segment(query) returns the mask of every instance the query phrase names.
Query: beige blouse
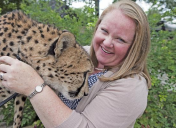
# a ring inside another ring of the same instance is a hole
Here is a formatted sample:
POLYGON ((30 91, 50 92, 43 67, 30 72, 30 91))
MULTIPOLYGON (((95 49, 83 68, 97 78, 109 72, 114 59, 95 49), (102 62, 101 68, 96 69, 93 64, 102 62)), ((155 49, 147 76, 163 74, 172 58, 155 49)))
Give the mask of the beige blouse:
MULTIPOLYGON (((56 128, 133 128, 135 123, 136 119, 140 117, 143 113, 146 108, 147 104, 148 89, 146 81, 144 77, 139 75, 135 75, 132 79, 131 77, 121 79, 111 82, 102 82, 98 80, 95 84, 90 90, 88 96, 84 96, 77 106, 76 111, 75 109, 67 120, 66 120, 60 125, 56 128)), ((116 70, 112 71, 108 71, 103 75, 107 77, 113 75, 114 71, 116 70)))

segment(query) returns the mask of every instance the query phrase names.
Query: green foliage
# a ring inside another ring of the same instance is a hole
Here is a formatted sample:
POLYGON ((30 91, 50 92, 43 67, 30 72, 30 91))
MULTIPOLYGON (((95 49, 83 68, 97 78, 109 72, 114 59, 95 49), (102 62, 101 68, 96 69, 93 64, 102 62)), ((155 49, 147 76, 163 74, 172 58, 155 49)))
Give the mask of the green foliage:
POLYGON ((20 9, 20 2, 21 4, 22 0, 1 0, 0 3, 0 7, 2 10, 2 14, 6 14, 5 13, 13 10, 20 9))
POLYGON ((93 31, 93 26, 95 25, 95 21, 97 21, 97 17, 94 14, 94 8, 90 7, 86 5, 84 8, 80 9, 74 9, 70 8, 66 10, 60 10, 61 7, 65 6, 64 3, 58 2, 56 0, 55 7, 53 10, 49 5, 50 3, 46 1, 42 0, 37 1, 39 2, 31 1, 31 2, 30 6, 27 6, 24 2, 21 6, 22 10, 27 14, 29 14, 32 19, 33 19, 46 24, 52 24, 58 28, 62 30, 64 29, 68 30, 74 34, 75 35, 78 42, 79 43, 83 45, 87 45, 90 44, 93 31), (64 14, 66 15, 62 18, 61 15, 64 14))
POLYGON ((174 12, 172 10, 166 11, 163 13, 159 13, 156 8, 152 8, 148 13, 148 18, 150 23, 151 31, 151 42, 152 44, 150 54, 148 60, 148 65, 149 67, 152 80, 152 87, 149 91, 148 100, 148 105, 146 110, 141 118, 137 120, 136 125, 135 123, 135 128, 176 128, 176 87, 174 88, 176 81, 176 58, 175 60, 176 52, 175 50, 176 46, 176 31, 168 32, 170 31, 161 31, 157 32, 155 30, 162 27, 160 26, 156 27, 156 24, 163 19, 167 19, 172 21, 172 16, 174 12), (170 16, 170 19, 167 17, 170 16))
MULTIPOLYGON (((33 123, 35 120, 37 116, 29 100, 28 99, 25 103, 24 111, 23 114, 22 127, 25 126, 27 126, 33 124, 33 123)), ((8 126, 13 124, 14 112, 14 100, 10 100, 12 101, 8 102, 7 106, 3 106, 3 108, 1 112, 0 110, 0 114, 3 114, 4 116, 3 120, 0 121, 1 122, 6 122, 6 123, 8 126)))
MULTIPOLYGON (((135 128, 176 128, 176 91, 174 87, 176 80, 176 54, 175 50, 176 46, 176 31, 168 32, 170 31, 162 31, 156 32, 155 30, 161 27, 156 25, 161 19, 170 20, 167 22, 172 22, 174 17, 176 13, 176 8, 170 8, 172 9, 163 11, 162 9, 158 10, 158 4, 156 8, 152 8, 147 12, 151 30, 151 44, 152 42, 151 51, 148 60, 148 68, 149 66, 152 82, 152 87, 149 91, 148 100, 148 105, 142 117, 138 119, 135 125, 135 128)), ((64 3, 55 3, 55 7, 53 10, 49 5, 49 1, 41 0, 30 0, 27 5, 24 1, 21 5, 22 10, 27 14, 29 14, 33 19, 46 24, 52 24, 60 29, 66 29, 70 31, 75 35, 78 42, 82 45, 89 45, 91 41, 92 36, 95 23, 97 19, 94 8, 87 5, 81 9, 73 9, 71 8, 57 12, 64 3), (64 17, 60 16, 65 13, 64 17)), ((31 125, 33 121, 35 126, 40 126, 41 124, 40 120, 39 120, 34 122, 35 117, 36 116, 31 105, 28 101, 24 115, 22 126, 31 125)), ((11 101, 6 109, 4 106, 2 113, 5 115, 4 120, 9 124, 11 124, 13 119, 13 106, 11 101)))
POLYGON ((8 102, 8 105, 7 103, 4 107, 3 105, 1 112, 0 110, 0 115, 4 115, 3 119, 1 120, 0 121, 1 122, 6 122, 7 125, 9 125, 13 124, 13 120, 14 110, 14 104, 13 106, 14 100, 10 100, 12 101, 8 102))
POLYGON ((158 4, 158 6, 162 6, 163 8, 163 4, 165 6, 164 9, 168 8, 166 9, 173 9, 171 8, 176 7, 176 3, 175 0, 143 0, 148 3, 151 3, 155 4, 153 5, 158 4))
POLYGON ((34 128, 44 128, 44 126, 40 120, 38 120, 33 123, 34 128))
POLYGON ((135 123, 135 128, 141 128, 143 125, 143 128, 175 128, 176 126, 176 97, 175 92, 168 92, 166 87, 165 87, 161 85, 161 81, 156 78, 157 77, 152 77, 152 84, 153 84, 152 88, 149 93, 148 100, 148 105, 146 110, 145 111, 145 112, 141 118, 137 120, 136 125, 135 123))
POLYGON ((24 126, 27 126, 31 124, 33 124, 33 123, 35 120, 37 116, 29 100, 28 99, 25 103, 25 105, 23 114, 22 125, 21 123, 22 127, 24 126))

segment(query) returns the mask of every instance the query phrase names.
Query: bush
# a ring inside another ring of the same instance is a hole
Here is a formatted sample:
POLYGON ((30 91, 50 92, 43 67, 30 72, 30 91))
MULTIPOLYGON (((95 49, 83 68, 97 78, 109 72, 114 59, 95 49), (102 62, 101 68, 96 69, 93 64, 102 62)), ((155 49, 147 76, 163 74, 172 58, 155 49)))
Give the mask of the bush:
POLYGON ((96 20, 97 22, 97 18, 94 14, 94 9, 90 7, 87 4, 84 8, 80 9, 74 9, 66 7, 63 2, 58 2, 56 1, 54 9, 51 8, 49 1, 47 2, 44 0, 38 0, 38 2, 36 2, 32 0, 30 6, 25 4, 24 2, 21 6, 21 7, 25 13, 30 15, 31 18, 35 20, 43 23, 53 25, 62 30, 66 29, 73 33, 76 37, 77 41, 82 45, 89 45, 91 41, 93 30, 96 20), (68 9, 64 9, 64 7, 66 8, 68 9), (60 9, 62 8, 63 10, 60 9))
MULTIPOLYGON (((148 59, 148 64, 151 76, 152 82, 152 87, 149 91, 148 100, 148 105, 142 117, 138 119, 135 125, 135 128, 176 128, 176 91, 174 87, 176 82, 176 58, 175 60, 176 54, 175 50, 176 46, 176 31, 168 32, 170 31, 162 31, 157 32, 155 31, 157 23, 162 20, 166 17, 170 16, 174 16, 176 12, 176 8, 169 10, 162 14, 158 12, 158 8, 152 8, 148 13, 148 17, 151 29, 151 42, 152 44, 150 53, 148 59)), ((61 12, 57 12, 62 5, 57 2, 54 10, 50 7, 48 2, 44 0, 38 0, 38 2, 31 0, 31 3, 27 6, 24 2, 21 7, 25 13, 30 15, 34 19, 40 22, 48 24, 53 24, 57 27, 61 29, 66 29, 73 33, 76 37, 77 41, 82 45, 88 45, 90 44, 94 27, 97 20, 94 9, 90 6, 86 6, 82 9, 74 9, 70 8, 66 10, 62 10, 65 15, 62 19, 61 12)), ((31 125, 34 120, 35 115, 29 101, 26 106, 28 106, 27 111, 29 112, 24 113, 23 126, 27 125, 31 125)), ((7 118, 9 113, 11 117, 12 117, 13 107, 11 102, 6 109, 4 107, 3 112, 5 116, 4 120, 10 124, 13 119, 7 118)), ((36 124, 40 124, 40 121, 37 121, 36 124)), ((173 20, 169 19, 171 21, 173 20)))
POLYGON ((149 11, 148 19, 149 19, 151 30, 151 42, 152 44, 150 54, 148 60, 148 64, 152 80, 152 86, 150 90, 149 89, 148 101, 148 105, 146 110, 141 118, 137 120, 136 125, 135 123, 135 128, 176 128, 176 77, 176 58, 175 60, 176 54, 176 50, 175 52, 176 44, 176 30, 174 31, 166 31, 160 30, 159 32, 155 32, 157 23, 167 16, 172 16, 172 14, 174 10, 169 10, 162 14, 157 12, 158 8, 153 8, 153 9, 149 11))
MULTIPOLYGON (((23 108, 25 108, 23 113, 22 126, 22 127, 25 126, 33 124, 33 123, 37 117, 37 116, 29 100, 28 99, 25 103, 25 107, 23 108)), ((0 122, 6 122, 6 123, 8 126, 13 124, 14 112, 14 100, 12 100, 8 102, 7 106, 3 106, 3 108, 0 112, 0 114, 3 114, 4 116, 3 120, 1 121, 0 122)))

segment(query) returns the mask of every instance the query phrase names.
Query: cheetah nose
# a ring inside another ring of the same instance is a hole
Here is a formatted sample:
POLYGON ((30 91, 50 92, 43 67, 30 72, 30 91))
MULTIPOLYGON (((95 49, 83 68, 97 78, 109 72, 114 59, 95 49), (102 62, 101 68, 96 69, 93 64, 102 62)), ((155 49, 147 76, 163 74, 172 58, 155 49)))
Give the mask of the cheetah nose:
POLYGON ((87 95, 89 94, 84 92, 84 96, 89 96, 87 95))
POLYGON ((77 96, 79 92, 77 91, 72 91, 68 92, 71 98, 72 97, 73 98, 77 96))

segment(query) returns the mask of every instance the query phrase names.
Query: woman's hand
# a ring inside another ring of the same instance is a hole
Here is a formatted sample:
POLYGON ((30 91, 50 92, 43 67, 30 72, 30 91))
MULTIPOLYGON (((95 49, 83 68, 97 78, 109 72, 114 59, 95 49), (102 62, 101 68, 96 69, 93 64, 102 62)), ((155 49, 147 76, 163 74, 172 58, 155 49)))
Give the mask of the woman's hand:
POLYGON ((0 56, 0 63, 4 63, 5 64, 0 64, 0 72, 4 73, 3 74, 3 78, 2 82, 3 86, 4 86, 12 91, 14 91, 18 93, 23 94, 28 96, 29 95, 34 91, 36 86, 40 85, 44 82, 43 80, 33 68, 25 63, 22 62, 16 59, 14 59, 10 57, 6 56, 2 56, 1 58, 0 56))

